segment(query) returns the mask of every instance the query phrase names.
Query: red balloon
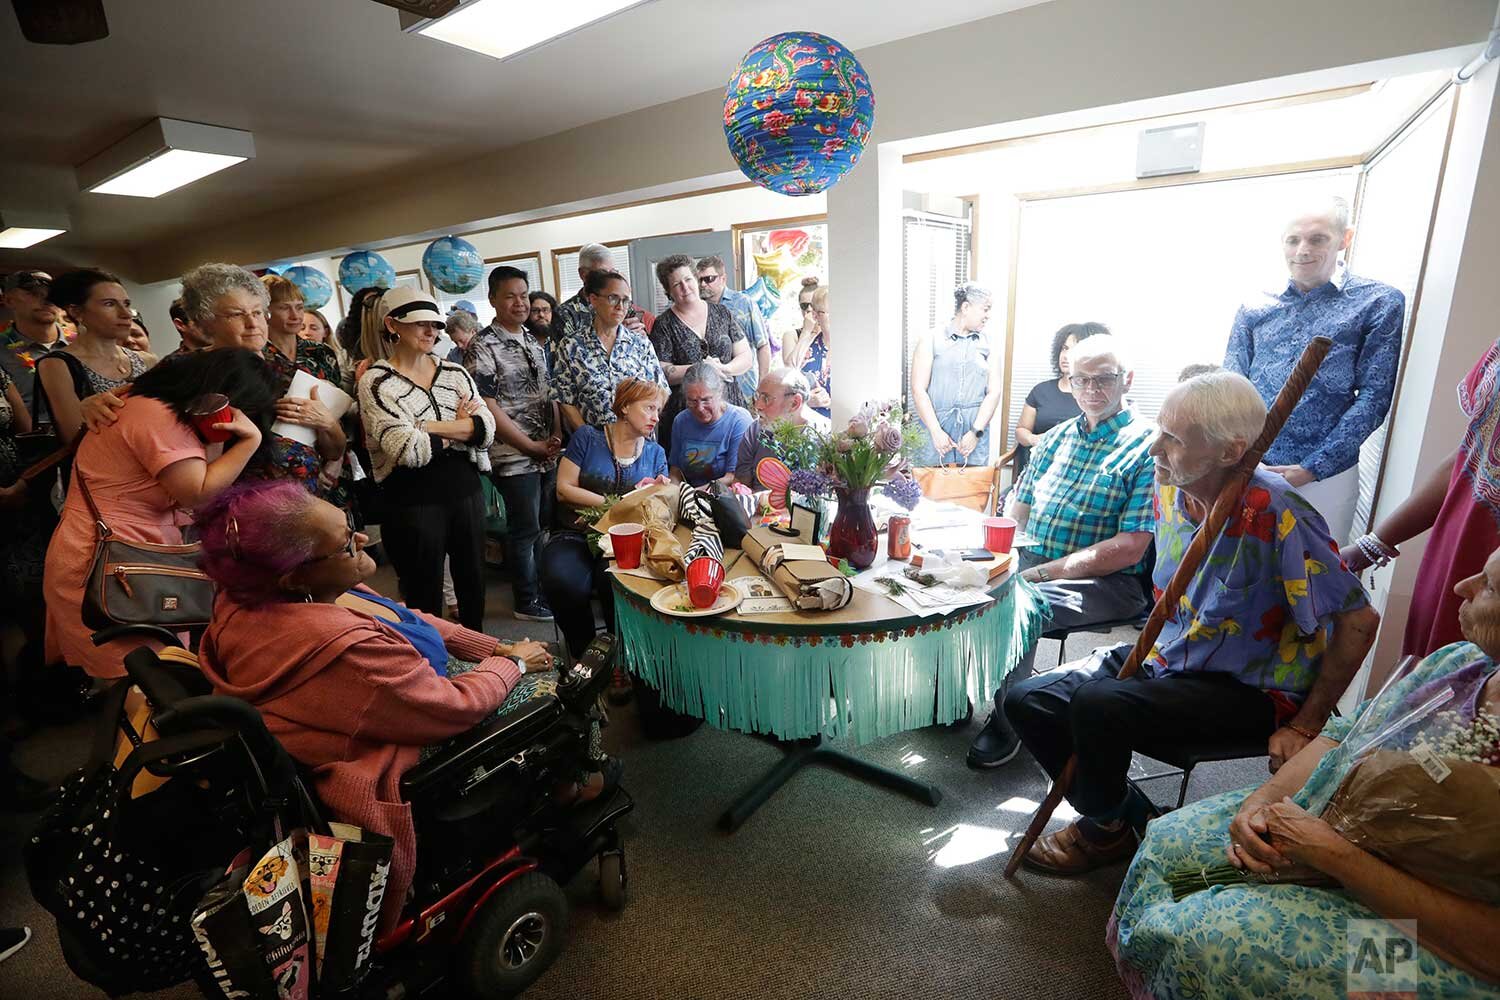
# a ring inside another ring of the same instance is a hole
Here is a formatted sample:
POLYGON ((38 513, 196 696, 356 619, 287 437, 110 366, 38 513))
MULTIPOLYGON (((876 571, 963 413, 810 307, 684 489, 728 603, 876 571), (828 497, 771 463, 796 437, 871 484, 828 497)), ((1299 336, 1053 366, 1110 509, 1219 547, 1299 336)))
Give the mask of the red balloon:
POLYGON ((794 257, 801 256, 806 250, 810 237, 806 232, 799 230, 777 230, 770 233, 768 239, 770 249, 774 250, 784 245, 789 246, 794 257))

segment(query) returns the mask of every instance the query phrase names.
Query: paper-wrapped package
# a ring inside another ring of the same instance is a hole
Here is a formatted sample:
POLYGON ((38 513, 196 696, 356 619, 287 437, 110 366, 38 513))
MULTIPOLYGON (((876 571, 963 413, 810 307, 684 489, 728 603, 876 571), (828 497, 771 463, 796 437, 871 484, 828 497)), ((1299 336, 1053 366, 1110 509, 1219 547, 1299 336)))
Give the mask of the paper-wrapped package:
POLYGON ((825 560, 789 560, 784 557, 783 546, 784 540, 767 527, 756 527, 746 534, 742 542, 745 553, 756 562, 764 576, 773 581, 799 611, 837 610, 846 606, 854 596, 851 582, 825 560))
POLYGON ((615 524, 638 523, 645 527, 642 562, 659 576, 673 582, 685 580, 685 562, 682 547, 674 533, 676 498, 676 488, 670 484, 642 488, 624 496, 593 525, 593 530, 603 533, 615 524))

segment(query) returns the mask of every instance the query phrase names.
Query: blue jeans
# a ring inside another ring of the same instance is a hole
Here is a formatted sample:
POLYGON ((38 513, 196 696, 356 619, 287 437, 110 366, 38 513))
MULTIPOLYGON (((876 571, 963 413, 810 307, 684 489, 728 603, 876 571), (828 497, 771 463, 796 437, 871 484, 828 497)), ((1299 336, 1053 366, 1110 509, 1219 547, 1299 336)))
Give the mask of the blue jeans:
POLYGON ((514 604, 518 608, 532 604, 538 599, 537 564, 542 549, 544 529, 551 527, 556 500, 556 468, 546 472, 532 472, 506 476, 494 475, 492 479, 502 496, 506 507, 507 537, 506 557, 510 564, 514 604))

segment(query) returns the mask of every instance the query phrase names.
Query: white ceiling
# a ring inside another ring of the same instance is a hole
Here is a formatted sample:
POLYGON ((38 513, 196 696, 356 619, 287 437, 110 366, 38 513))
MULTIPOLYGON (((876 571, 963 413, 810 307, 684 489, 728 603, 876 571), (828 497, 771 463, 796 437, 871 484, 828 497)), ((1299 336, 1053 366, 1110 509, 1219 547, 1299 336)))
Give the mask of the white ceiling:
POLYGON ((397 10, 367 0, 105 0, 111 37, 71 48, 25 43, 7 3, 0 7, 0 65, 8 109, 0 135, 0 207, 68 209, 73 231, 28 251, 0 251, 0 266, 123 253, 215 220, 223 222, 309 203, 394 175, 420 173, 425 165, 462 159, 721 86, 743 52, 766 35, 793 29, 819 30, 857 50, 1028 6, 1045 0, 785 0, 656 0, 504 63, 400 30, 397 10), (257 158, 152 201, 77 192, 71 169, 157 115, 250 130, 255 134, 257 158))

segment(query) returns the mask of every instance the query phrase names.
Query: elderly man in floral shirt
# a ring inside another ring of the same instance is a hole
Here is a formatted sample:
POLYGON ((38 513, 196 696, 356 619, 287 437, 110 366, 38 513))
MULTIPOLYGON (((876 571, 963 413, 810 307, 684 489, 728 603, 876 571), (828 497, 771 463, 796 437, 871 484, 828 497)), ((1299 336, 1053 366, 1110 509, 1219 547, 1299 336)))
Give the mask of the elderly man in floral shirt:
MULTIPOLYGON (((1323 518, 1278 475, 1261 467, 1248 480, 1238 511, 1218 536, 1136 675, 1123 680, 1116 677, 1131 648, 1121 645, 1019 683, 1005 696, 1004 711, 1024 744, 1055 780, 1074 753, 1079 761, 1068 799, 1081 818, 1039 841, 1023 860, 1028 866, 1056 874, 1075 874, 1131 857, 1152 807, 1125 779, 1134 750, 1164 752, 1186 745, 1264 741, 1273 772, 1317 735, 1372 645, 1379 620, 1358 580, 1343 564, 1323 518)), ((1265 406, 1251 381, 1233 372, 1215 372, 1182 382, 1165 399, 1154 444, 1156 561, 1153 578, 1158 593, 1167 586, 1224 483, 1264 424, 1265 406)))

